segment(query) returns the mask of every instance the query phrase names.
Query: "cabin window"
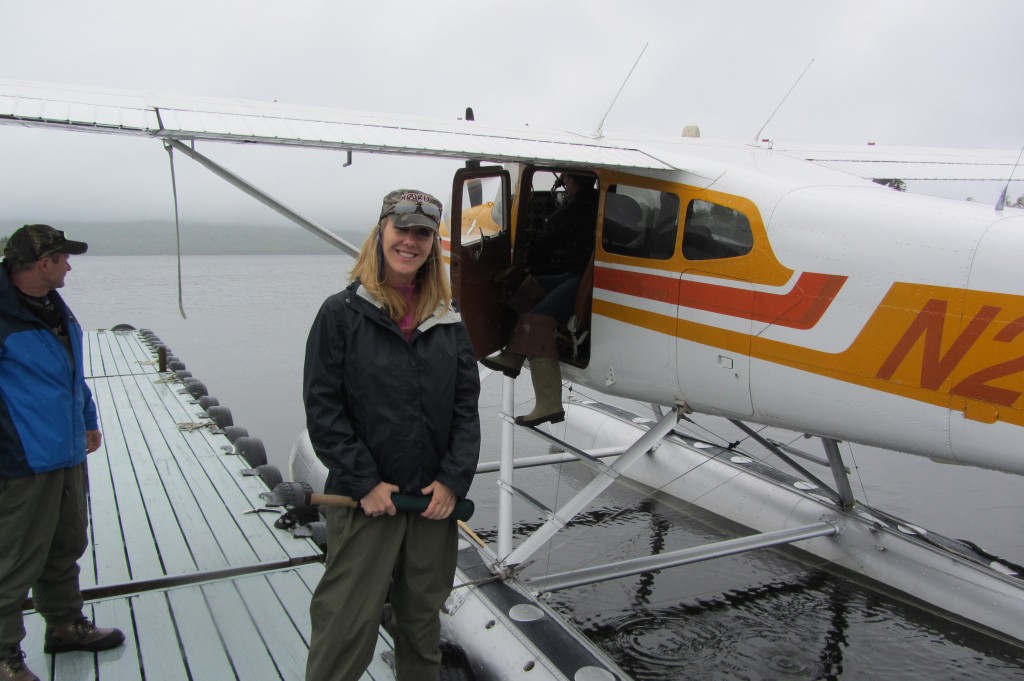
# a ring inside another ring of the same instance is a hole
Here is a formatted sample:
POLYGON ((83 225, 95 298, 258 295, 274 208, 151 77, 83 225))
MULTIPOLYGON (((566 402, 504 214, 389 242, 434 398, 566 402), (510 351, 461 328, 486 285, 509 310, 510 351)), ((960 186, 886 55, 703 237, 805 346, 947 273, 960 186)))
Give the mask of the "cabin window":
POLYGON ((485 177, 467 181, 463 185, 460 244, 467 245, 492 238, 504 232, 506 228, 503 222, 502 200, 503 190, 500 177, 485 177), (486 201, 491 196, 494 200, 486 201))
POLYGON ((745 215, 728 207, 703 200, 697 199, 689 202, 686 213, 683 240, 683 256, 689 260, 704 260, 728 258, 741 256, 751 252, 753 245, 753 235, 749 221, 745 215))
POLYGON ((593 257, 597 221, 599 189, 596 177, 589 172, 555 169, 533 169, 523 176, 520 186, 525 190, 518 200, 520 204, 514 262, 526 265, 532 274, 560 274, 572 271, 582 272, 593 257))
POLYGON ((610 186, 605 197, 604 218, 602 233, 602 245, 605 252, 635 257, 664 260, 671 258, 675 248, 678 227, 680 200, 674 193, 619 184, 610 186))

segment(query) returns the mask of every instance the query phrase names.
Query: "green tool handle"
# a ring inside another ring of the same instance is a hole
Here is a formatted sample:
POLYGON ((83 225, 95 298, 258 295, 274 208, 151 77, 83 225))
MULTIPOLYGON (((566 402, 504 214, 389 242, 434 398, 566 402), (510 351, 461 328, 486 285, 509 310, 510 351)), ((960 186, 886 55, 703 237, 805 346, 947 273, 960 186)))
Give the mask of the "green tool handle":
MULTIPOLYGON (((414 496, 399 494, 392 494, 391 499, 398 511, 421 513, 425 511, 431 501, 431 497, 423 496, 414 496)), ((340 495, 310 493, 307 505, 316 505, 339 506, 354 508, 358 508, 358 503, 350 497, 340 495)), ((468 521, 472 516, 475 510, 474 503, 467 498, 456 502, 454 509, 450 517, 463 522, 468 521)))

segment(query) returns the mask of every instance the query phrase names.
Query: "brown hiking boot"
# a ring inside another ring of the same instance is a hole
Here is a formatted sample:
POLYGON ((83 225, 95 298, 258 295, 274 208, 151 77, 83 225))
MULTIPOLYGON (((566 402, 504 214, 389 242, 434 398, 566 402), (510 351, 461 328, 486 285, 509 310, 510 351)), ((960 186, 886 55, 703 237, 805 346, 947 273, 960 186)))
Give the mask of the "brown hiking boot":
POLYGON ((124 634, 117 628, 99 628, 84 616, 72 622, 61 626, 53 627, 47 625, 45 637, 44 651, 49 654, 72 651, 82 651, 97 652, 113 648, 122 644, 124 640, 124 634))
POLYGON ((24 662, 25 655, 18 646, 4 646, 0 648, 0 681, 40 681, 39 677, 30 671, 26 666, 24 662))

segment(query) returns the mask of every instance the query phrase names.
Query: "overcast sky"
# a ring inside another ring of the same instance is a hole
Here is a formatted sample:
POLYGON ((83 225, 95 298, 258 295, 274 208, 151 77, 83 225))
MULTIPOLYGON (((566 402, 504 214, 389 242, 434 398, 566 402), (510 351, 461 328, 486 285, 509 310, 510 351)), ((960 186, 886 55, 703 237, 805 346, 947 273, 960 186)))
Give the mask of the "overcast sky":
MULTIPOLYGON (((698 123, 704 137, 751 140, 810 61, 815 62, 763 134, 780 142, 945 146, 1018 149, 1024 144, 1024 97, 1019 80, 1024 66, 1024 3, 1018 0, 692 1, 676 0, 359 1, 321 0, 32 1, 0 3, 0 77, 173 93, 234 97, 456 119, 471 104, 478 120, 592 132, 645 44, 650 44, 604 126, 605 131, 677 135, 685 124, 698 123)), ((159 141, 0 127, 0 224, 5 232, 24 221, 169 219, 173 216, 167 156, 159 141)), ((381 196, 394 186, 417 186, 447 198, 453 163, 357 154, 353 168, 343 168, 340 154, 205 144, 199 149, 316 221, 336 230, 359 229, 374 221, 381 196)), ((279 223, 283 220, 184 157, 176 156, 182 220, 279 223)))

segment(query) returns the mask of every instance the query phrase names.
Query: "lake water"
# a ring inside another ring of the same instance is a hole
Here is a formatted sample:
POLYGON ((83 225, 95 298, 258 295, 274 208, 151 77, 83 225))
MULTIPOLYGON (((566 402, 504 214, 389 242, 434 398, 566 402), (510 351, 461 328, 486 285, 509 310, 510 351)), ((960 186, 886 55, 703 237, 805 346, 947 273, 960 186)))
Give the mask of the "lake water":
MULTIPOLYGON (((556 593, 550 602, 609 652, 637 680, 698 679, 1024 679, 1024 652, 834 575, 796 551, 772 549, 556 593)), ((236 423, 264 441, 270 460, 286 473, 289 448, 302 428, 301 371, 306 333, 322 299, 344 286, 351 261, 347 256, 189 256, 183 261, 184 320, 178 312, 176 259, 168 256, 102 257, 74 256, 63 294, 87 331, 123 323, 153 330, 231 412, 236 423)), ((855 493, 870 504, 945 535, 966 538, 1009 560, 1024 564, 1024 543, 1020 525, 1024 479, 1018 476, 947 466, 869 448, 854 448, 848 457, 855 493)), ((691 506, 645 491, 615 487, 531 568, 555 572, 654 550, 673 550, 727 537, 739 528, 691 506)), ((586 479, 586 473, 571 463, 543 472, 532 469, 516 475, 550 506, 566 500, 586 479)), ((485 460, 496 460, 500 379, 485 380, 481 402, 485 460)), ((472 525, 489 537, 497 524, 491 475, 481 475, 471 493, 479 508, 472 525)), ((515 435, 520 455, 546 453, 547 447, 528 435, 515 435)), ((517 382, 517 403, 530 403, 529 380, 517 382)), ((521 508, 524 525, 537 521, 521 508)))

